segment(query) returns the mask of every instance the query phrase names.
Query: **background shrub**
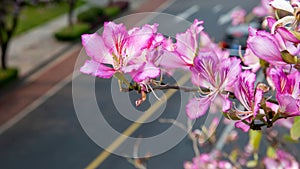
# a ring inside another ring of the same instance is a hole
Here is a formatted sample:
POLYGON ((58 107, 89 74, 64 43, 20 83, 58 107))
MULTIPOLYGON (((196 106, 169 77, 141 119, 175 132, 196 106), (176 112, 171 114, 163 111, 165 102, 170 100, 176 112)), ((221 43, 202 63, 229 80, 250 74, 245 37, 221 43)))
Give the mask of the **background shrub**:
POLYGON ((99 7, 91 7, 93 8, 89 8, 89 9, 82 12, 77 15, 77 20, 80 22, 90 23, 91 24, 97 22, 97 21, 100 17, 104 17, 104 13, 103 8, 99 7))
POLYGON ((74 27, 65 27, 61 29, 57 32, 55 34, 56 39, 62 41, 74 41, 80 38, 82 34, 87 33, 89 32, 90 28, 89 24, 83 23, 77 23, 72 26, 74 27))

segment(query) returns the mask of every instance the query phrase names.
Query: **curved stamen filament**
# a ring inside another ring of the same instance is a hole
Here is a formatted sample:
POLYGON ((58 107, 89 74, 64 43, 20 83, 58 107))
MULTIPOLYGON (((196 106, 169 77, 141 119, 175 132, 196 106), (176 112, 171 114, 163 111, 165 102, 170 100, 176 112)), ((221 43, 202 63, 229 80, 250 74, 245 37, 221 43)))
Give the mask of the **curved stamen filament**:
POLYGON ((275 22, 273 26, 272 25, 271 33, 274 34, 277 26, 281 24, 284 25, 286 25, 290 23, 293 23, 295 20, 296 19, 295 16, 286 16, 282 18, 275 22))

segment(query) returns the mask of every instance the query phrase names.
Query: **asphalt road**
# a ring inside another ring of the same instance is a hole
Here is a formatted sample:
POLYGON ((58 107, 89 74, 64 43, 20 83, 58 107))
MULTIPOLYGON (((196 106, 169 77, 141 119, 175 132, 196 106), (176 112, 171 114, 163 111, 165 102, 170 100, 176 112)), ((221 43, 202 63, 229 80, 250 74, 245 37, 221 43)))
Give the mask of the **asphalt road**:
MULTIPOLYGON (((93 142, 82 129, 75 112, 72 97, 72 86, 70 82, 44 103, 39 106, 23 119, 0 136, 0 168, 7 169, 33 169, 37 168, 50 169, 83 168, 89 165, 103 150, 103 149, 93 142)), ((189 1, 177 0, 161 12, 174 15, 181 15, 191 22, 196 18, 205 21, 205 30, 213 37, 217 40, 223 39, 224 31, 228 24, 221 25, 217 25, 217 22, 220 17, 236 6, 240 6, 246 9, 250 9, 259 2, 256 0, 223 0, 221 5, 220 0, 187 0, 189 1), (196 5, 197 12, 186 11, 196 5)), ((119 115, 110 97, 110 80, 97 79, 96 82, 96 94, 97 102, 101 105, 101 109, 105 118, 116 131, 123 132, 133 122, 119 115)), ((148 161, 148 168, 163 169, 173 168, 172 169, 182 168, 184 161, 191 160, 194 155, 190 139, 185 138, 176 146, 170 150, 160 155, 155 156, 148 161)), ((132 135, 132 137, 148 137, 153 136, 162 132, 171 126, 167 124, 161 124, 156 120, 139 127, 132 135)), ((125 158, 115 155, 111 155, 101 163, 98 168, 105 169, 135 169, 125 158)), ((175 93, 166 104, 166 109, 160 117, 165 118, 175 118, 178 112, 180 99, 179 93, 175 93)), ((146 103, 140 110, 146 110, 150 103, 146 103)), ((131 94, 130 97, 137 98, 138 96, 131 94)), ((90 96, 86 96, 87 102, 90 96)), ((172 34, 171 29, 168 33, 172 34)), ((81 94, 85 97, 85 93, 81 94)))

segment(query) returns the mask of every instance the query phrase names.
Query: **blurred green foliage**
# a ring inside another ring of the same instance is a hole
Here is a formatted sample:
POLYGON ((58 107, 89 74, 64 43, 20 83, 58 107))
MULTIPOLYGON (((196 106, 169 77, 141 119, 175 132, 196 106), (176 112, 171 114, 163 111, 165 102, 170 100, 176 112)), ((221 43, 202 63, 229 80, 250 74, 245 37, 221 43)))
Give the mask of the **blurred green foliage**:
MULTIPOLYGON (((48 21, 65 13, 67 13, 68 9, 68 5, 66 2, 62 1, 60 2, 55 2, 42 4, 34 5, 27 6, 22 9, 19 20, 19 22, 16 29, 15 35, 18 35, 30 29, 40 25, 47 22, 48 21)), ((78 0, 76 6, 77 7, 81 6, 81 5, 85 4, 85 0, 78 0)))
POLYGON ((110 18, 112 19, 118 15, 121 11, 119 7, 115 6, 109 6, 105 8, 104 9, 104 14, 110 18))
POLYGON ((80 22, 90 23, 91 24, 97 22, 97 21, 100 17, 104 17, 104 15, 103 8, 101 7, 92 7, 82 12, 77 15, 77 20, 80 22))
POLYGON ((0 87, 1 87, 10 82, 16 79, 17 79, 18 75, 18 70, 15 68, 8 68, 4 70, 2 69, 0 69, 0 87))
POLYGON ((64 41, 73 41, 78 40, 81 36, 82 34, 87 33, 89 32, 90 28, 89 24, 83 23, 76 23, 71 27, 68 26, 61 29, 57 32, 55 33, 55 37, 57 40, 64 41))

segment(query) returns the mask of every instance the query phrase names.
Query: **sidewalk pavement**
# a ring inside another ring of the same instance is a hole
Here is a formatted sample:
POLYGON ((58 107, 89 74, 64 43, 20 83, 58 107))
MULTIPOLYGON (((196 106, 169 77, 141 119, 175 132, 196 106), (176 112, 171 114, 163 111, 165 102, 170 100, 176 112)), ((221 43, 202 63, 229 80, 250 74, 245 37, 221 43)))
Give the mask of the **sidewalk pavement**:
MULTIPOLYGON (((12 67, 16 67, 19 69, 19 73, 21 78, 27 75, 32 74, 35 69, 45 62, 49 62, 62 51, 71 46, 71 43, 57 41, 53 36, 54 32, 67 25, 67 13, 45 24, 31 30, 21 35, 14 38, 11 43, 9 47, 8 54, 8 65, 12 67)), ((75 14, 87 8, 89 6, 85 5, 75 10, 75 14)))

